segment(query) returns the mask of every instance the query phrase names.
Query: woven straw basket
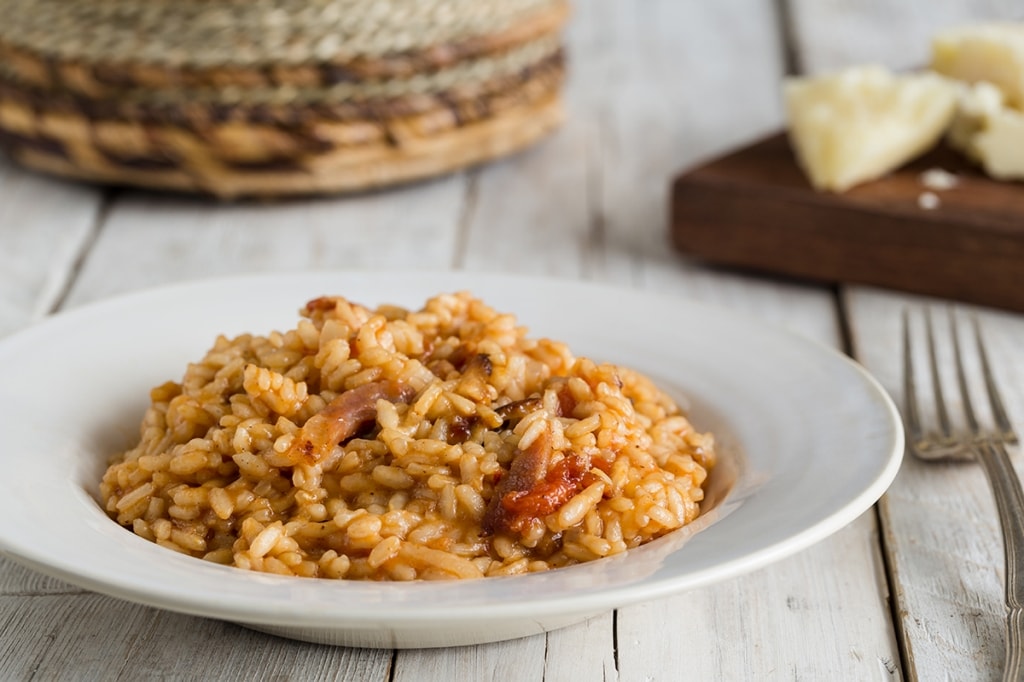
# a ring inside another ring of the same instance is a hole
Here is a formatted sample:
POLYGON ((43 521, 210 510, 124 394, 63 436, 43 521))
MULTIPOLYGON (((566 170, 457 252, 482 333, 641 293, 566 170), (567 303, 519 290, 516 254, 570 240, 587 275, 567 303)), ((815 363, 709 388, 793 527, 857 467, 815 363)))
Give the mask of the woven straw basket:
POLYGON ((563 118, 559 94, 564 74, 561 34, 568 12, 565 0, 0 0, 0 147, 24 165, 47 172, 100 182, 209 193, 225 198, 353 191, 429 177, 482 162, 522 149, 550 132, 563 118))

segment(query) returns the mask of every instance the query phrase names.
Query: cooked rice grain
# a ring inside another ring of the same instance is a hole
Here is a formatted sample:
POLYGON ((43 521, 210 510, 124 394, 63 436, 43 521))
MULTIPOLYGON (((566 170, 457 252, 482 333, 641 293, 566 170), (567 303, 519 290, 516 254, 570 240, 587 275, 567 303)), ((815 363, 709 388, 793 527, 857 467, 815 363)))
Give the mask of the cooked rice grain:
POLYGON ((250 570, 331 579, 411 580, 513 575, 556 568, 624 552, 689 523, 698 515, 705 479, 715 460, 713 436, 696 432, 674 402, 645 377, 629 369, 575 357, 563 342, 529 338, 511 315, 499 313, 467 293, 435 296, 416 312, 388 305, 372 310, 339 297, 322 297, 308 302, 295 329, 262 336, 219 337, 202 361, 189 365, 182 380, 153 388, 139 443, 108 468, 99 487, 106 509, 117 522, 150 541, 189 555, 250 570))

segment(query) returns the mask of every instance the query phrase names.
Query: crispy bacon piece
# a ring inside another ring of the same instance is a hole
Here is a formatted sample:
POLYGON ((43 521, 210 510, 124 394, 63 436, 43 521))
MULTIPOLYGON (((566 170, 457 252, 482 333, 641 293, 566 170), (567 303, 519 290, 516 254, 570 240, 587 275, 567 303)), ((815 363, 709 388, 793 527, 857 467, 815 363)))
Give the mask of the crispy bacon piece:
POLYGON ((511 463, 509 472, 499 482, 482 522, 483 535, 491 535, 497 532, 520 533, 526 529, 531 519, 545 516, 557 510, 583 489, 588 482, 591 461, 588 455, 577 453, 569 453, 552 467, 550 464, 552 456, 552 436, 546 430, 524 450, 518 451, 511 463))
POLYGON ((388 379, 363 385, 339 394, 322 410, 308 419, 286 453, 286 458, 296 464, 302 462, 313 464, 323 459, 338 444, 355 435, 367 423, 376 417, 378 399, 408 403, 416 392, 410 387, 388 379))
POLYGON ((516 532, 523 532, 530 518, 541 518, 556 511, 586 487, 590 466, 590 457, 577 453, 570 453, 556 464, 541 481, 528 490, 508 492, 502 499, 501 503, 511 517, 509 529, 516 532))
MULTIPOLYGON (((490 535, 496 532, 523 532, 532 518, 540 518, 552 513, 566 503, 592 481, 590 455, 580 453, 569 453, 552 467, 552 435, 546 431, 523 450, 518 450, 514 456, 507 474, 499 481, 482 522, 483 535, 490 535)), ((532 412, 543 407, 543 400, 537 396, 505 404, 494 411, 503 418, 503 428, 514 428, 519 421, 532 412)), ((556 391, 557 403, 557 417, 571 416, 577 404, 565 380, 556 378, 548 386, 556 391)))
MULTIPOLYGON (((485 535, 491 535, 497 532, 508 532, 513 530, 513 522, 517 521, 515 513, 504 504, 506 498, 511 500, 531 490, 545 478, 552 454, 552 438, 550 432, 546 431, 540 435, 524 450, 517 450, 511 462, 509 470, 498 483, 482 521, 482 530, 485 535)), ((522 526, 524 521, 521 517, 515 525, 522 526)))

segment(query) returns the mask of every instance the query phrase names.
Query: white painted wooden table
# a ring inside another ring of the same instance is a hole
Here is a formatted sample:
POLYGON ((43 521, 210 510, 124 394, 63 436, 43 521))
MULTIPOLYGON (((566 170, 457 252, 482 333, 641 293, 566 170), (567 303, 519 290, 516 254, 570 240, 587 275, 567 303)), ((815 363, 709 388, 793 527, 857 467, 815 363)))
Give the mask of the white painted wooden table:
MULTIPOLYGON (((230 273, 379 266, 538 273, 606 282, 713 302, 843 349, 865 364, 899 401, 899 311, 941 303, 860 287, 833 289, 710 269, 676 255, 666 244, 669 177, 700 160, 780 128, 779 80, 786 71, 816 71, 866 59, 902 66, 924 63, 929 33, 939 26, 1011 11, 1010 2, 793 0, 781 6, 765 0, 579 0, 571 29, 570 120, 557 135, 529 153, 481 169, 393 191, 349 198, 323 198, 277 204, 236 204, 68 184, 25 172, 0 158, 0 334, 11 333, 53 312, 119 293, 183 279, 230 273)), ((996 679, 1003 654, 1002 552, 994 505, 981 469, 974 466, 927 466, 908 459, 890 490, 876 507, 826 541, 758 572, 661 601, 633 605, 563 630, 506 643, 450 649, 389 651, 336 648, 287 641, 226 624, 145 608, 71 587, 0 559, 0 679, 154 679, 523 680, 743 680, 996 679)), ((1014 422, 1024 432, 1024 315, 978 309, 1014 422)))

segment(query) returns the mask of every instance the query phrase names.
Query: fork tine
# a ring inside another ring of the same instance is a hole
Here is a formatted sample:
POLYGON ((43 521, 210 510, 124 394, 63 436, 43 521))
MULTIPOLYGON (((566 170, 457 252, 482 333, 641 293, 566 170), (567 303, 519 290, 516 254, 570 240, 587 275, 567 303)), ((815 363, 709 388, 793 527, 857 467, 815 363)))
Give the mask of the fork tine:
POLYGON ((907 310, 903 310, 902 318, 903 326, 903 387, 905 407, 905 417, 907 429, 910 437, 907 441, 913 449, 922 438, 923 434, 920 424, 919 408, 918 407, 916 385, 911 357, 911 345, 909 327, 909 316, 907 310))
POLYGON ((961 395, 964 415, 968 428, 972 435, 976 436, 980 435, 980 429, 978 424, 968 388, 962 357, 960 340, 954 315, 950 312, 949 320, 958 387, 961 395))
POLYGON ((1018 438, 1010 422, 994 379, 989 360, 987 351, 982 339, 978 319, 976 315, 972 319, 975 337, 981 363, 982 372, 987 394, 989 398, 994 419, 1004 441, 1010 444, 1018 443, 1018 438))
POLYGON ((929 309, 925 308, 926 334, 930 369, 932 380, 936 414, 939 424, 940 431, 944 439, 949 440, 952 436, 952 430, 944 399, 941 380, 939 374, 931 314, 929 309))

